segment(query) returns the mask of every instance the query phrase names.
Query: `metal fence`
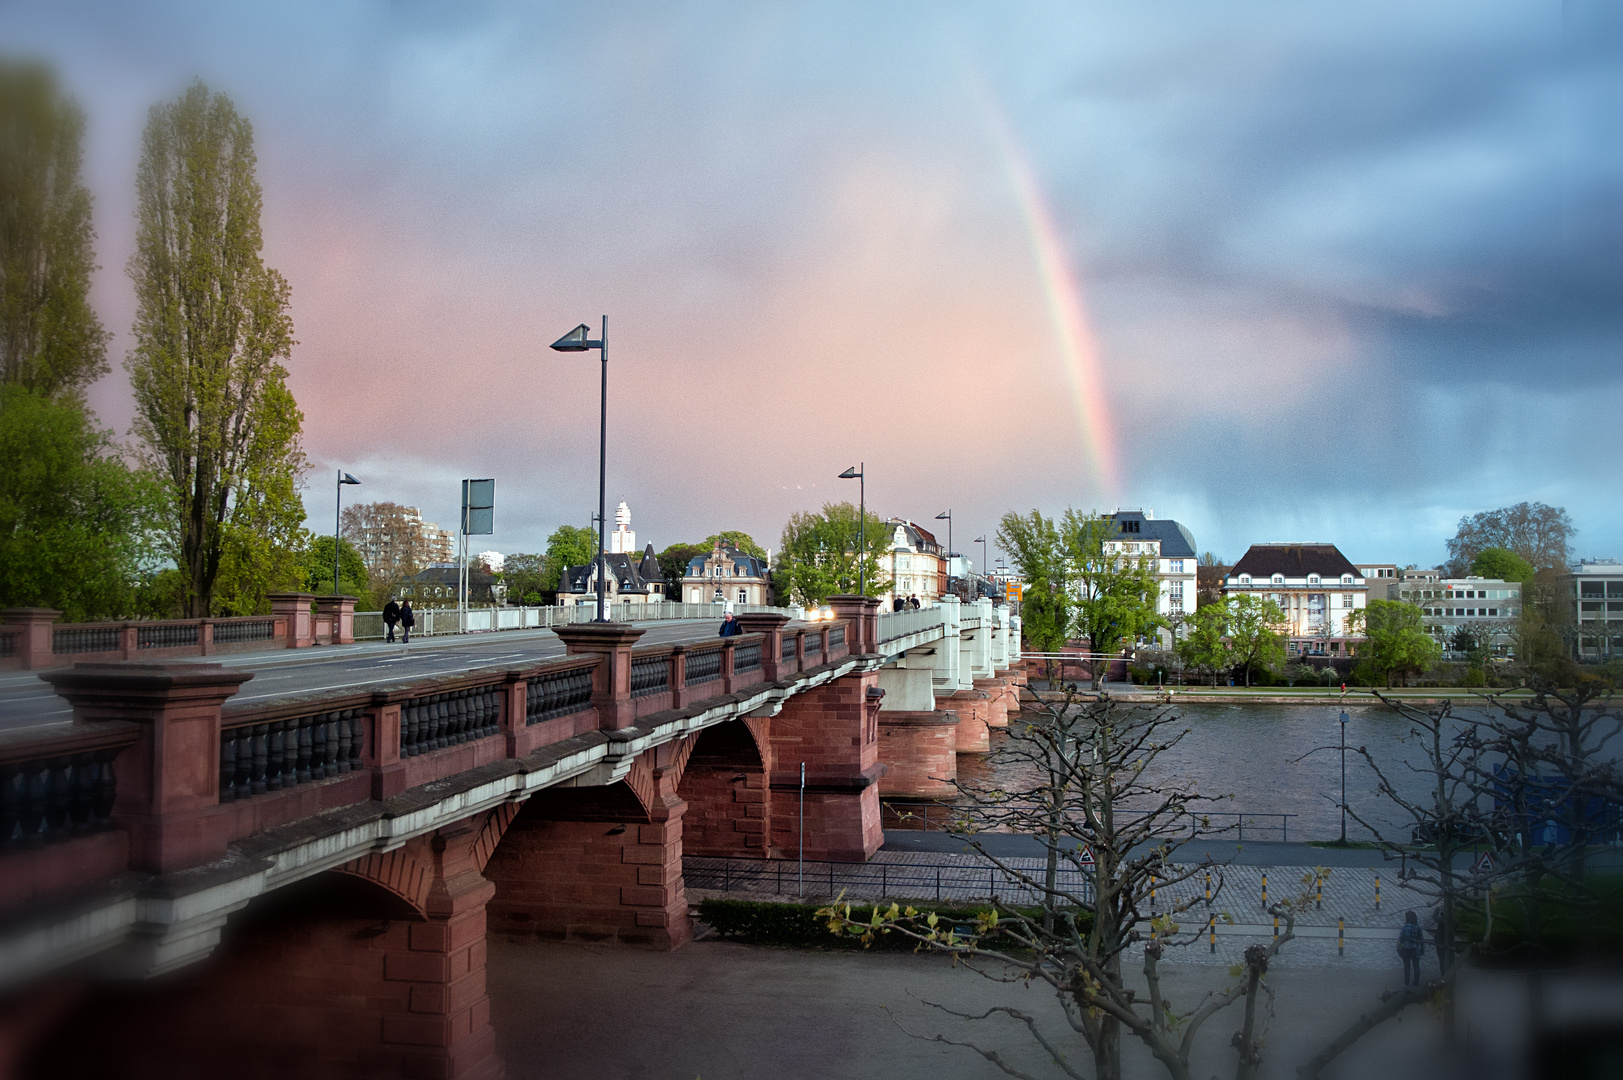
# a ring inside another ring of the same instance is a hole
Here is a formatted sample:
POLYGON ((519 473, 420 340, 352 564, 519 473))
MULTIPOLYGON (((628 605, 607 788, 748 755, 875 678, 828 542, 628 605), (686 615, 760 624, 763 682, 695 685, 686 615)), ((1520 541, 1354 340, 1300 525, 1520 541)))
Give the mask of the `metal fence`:
POLYGON ((878 616, 878 640, 883 643, 943 625, 946 614, 945 607, 937 607, 888 612, 881 612, 878 616))
MULTIPOLYGON (((594 621, 597 611, 595 603, 538 607, 477 607, 461 612, 453 608, 415 610, 416 624, 412 632, 414 636, 437 636, 449 634, 489 632, 516 629, 548 628, 594 621)), ((727 608, 724 604, 656 603, 622 602, 609 604, 609 619, 619 622, 632 622, 715 619, 719 624, 727 608)), ((354 616, 354 636, 356 640, 382 640, 387 636, 380 612, 357 612, 354 616)), ((733 604, 731 610, 736 614, 771 612, 799 618, 799 609, 759 605, 733 604)))
MULTIPOLYGON (((1214 811, 1187 813, 1191 835, 1198 831, 1203 837, 1220 837, 1241 842, 1249 835, 1253 841, 1271 840, 1288 842, 1289 819, 1300 815, 1290 812, 1214 811)), ((881 800, 881 824, 883 829, 899 831, 948 831, 964 822, 966 811, 947 802, 927 801, 881 800)))
MULTIPOLYGON (((1004 860, 1014 873, 987 862, 874 862, 866 863, 781 859, 772 860, 697 856, 684 858, 684 880, 687 888, 760 895, 830 898, 842 894, 852 900, 923 900, 957 902, 995 900, 1013 906, 1040 904, 1041 892, 1030 883, 1043 881, 1045 869, 1041 859, 1004 860)), ((1056 888, 1086 903, 1092 903, 1092 883, 1087 873, 1061 865, 1056 873, 1056 888)))

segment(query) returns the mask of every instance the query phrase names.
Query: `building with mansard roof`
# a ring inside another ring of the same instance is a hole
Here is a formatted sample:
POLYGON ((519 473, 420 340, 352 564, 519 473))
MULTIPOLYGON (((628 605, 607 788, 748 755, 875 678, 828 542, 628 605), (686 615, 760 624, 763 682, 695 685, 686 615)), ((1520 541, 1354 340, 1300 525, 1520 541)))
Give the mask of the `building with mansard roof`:
POLYGON ((1349 620, 1367 607, 1368 582, 1333 543, 1271 543, 1253 545, 1229 571, 1224 583, 1224 596, 1256 596, 1276 602, 1285 616, 1281 629, 1287 634, 1289 655, 1349 655, 1362 634, 1349 620))
POLYGON ((756 605, 770 605, 772 595, 767 561, 742 552, 718 540, 709 554, 693 557, 683 578, 683 601, 691 603, 714 603, 756 605))
MULTIPOLYGON (((1102 515, 1115 529, 1105 540, 1105 551, 1131 557, 1153 559, 1159 588, 1156 612, 1172 626, 1193 614, 1197 606, 1197 558, 1194 539, 1189 529, 1174 520, 1153 518, 1153 510, 1119 509, 1114 514, 1102 515)), ((1172 631, 1169 625, 1158 631, 1158 644, 1169 647, 1172 642, 1172 631)))
MULTIPOLYGON (((666 600, 665 585, 652 544, 648 544, 639 558, 630 553, 610 552, 603 559, 607 566, 606 593, 609 602, 628 602, 657 603, 666 600)), ((597 560, 588 566, 563 567, 558 594, 558 604, 596 603, 597 587, 597 560)))
POLYGON ((885 525, 892 533, 890 548, 878 558, 888 574, 889 587, 885 593, 880 594, 881 610, 889 610, 897 596, 904 601, 916 597, 922 607, 934 606, 945 588, 947 576, 946 552, 933 533, 910 520, 892 517, 885 525))

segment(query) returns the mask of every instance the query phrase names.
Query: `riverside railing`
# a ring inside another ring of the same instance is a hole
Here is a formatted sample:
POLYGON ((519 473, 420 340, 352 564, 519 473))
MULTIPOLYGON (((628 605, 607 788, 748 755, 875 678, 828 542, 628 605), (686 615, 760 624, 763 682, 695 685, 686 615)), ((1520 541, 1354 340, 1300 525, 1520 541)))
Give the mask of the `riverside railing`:
MULTIPOLYGON (((1249 832, 1253 840, 1275 839, 1288 843, 1289 818, 1301 815, 1292 813, 1239 811, 1187 812, 1191 836, 1198 831, 1202 837, 1232 837, 1239 843, 1249 832)), ((949 831, 964 824, 966 810, 949 802, 881 800, 881 828, 900 831, 949 831)))
POLYGON ((940 606, 910 610, 883 612, 878 613, 878 640, 882 643, 942 626, 946 616, 946 609, 940 606))
MULTIPOLYGON (((816 860, 772 859, 691 856, 683 859, 685 887, 741 894, 827 898, 842 895, 851 900, 925 900, 945 902, 993 901, 1012 906, 1040 904, 1041 892, 1030 883, 1042 881, 1046 872, 1042 859, 1009 859, 1007 870, 989 862, 969 860, 950 862, 883 862, 857 863, 816 860)), ((1088 873, 1064 866, 1057 868, 1056 888, 1088 904, 1093 900, 1092 883, 1088 873)))

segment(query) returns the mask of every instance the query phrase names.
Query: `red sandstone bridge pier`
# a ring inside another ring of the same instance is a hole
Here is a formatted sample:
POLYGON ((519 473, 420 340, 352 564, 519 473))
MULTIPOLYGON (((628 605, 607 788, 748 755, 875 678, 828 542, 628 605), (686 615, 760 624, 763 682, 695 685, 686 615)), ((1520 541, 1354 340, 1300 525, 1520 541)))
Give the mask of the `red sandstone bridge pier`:
MULTIPOLYGON (((50 621, 41 613, 8 613, 0 635, 28 655, 0 680, 0 1075, 242 1075, 492 1077, 504 1072, 484 990, 486 930, 675 948, 690 938, 682 854, 779 858, 869 860, 881 845, 880 795, 931 796, 955 773, 955 753, 986 748, 988 728, 1007 721, 1019 622, 986 602, 879 615, 871 598, 835 597, 833 622, 798 623, 779 613, 742 615, 746 634, 718 640, 712 624, 589 624, 398 651, 299 648, 317 639, 306 597, 262 651, 203 648, 223 641, 215 624, 158 661, 144 661, 137 628, 108 641, 131 658, 52 667, 50 621), (806 771, 804 836, 798 813, 801 763, 806 771)), ((327 641, 345 639, 342 606, 329 613, 327 641)))

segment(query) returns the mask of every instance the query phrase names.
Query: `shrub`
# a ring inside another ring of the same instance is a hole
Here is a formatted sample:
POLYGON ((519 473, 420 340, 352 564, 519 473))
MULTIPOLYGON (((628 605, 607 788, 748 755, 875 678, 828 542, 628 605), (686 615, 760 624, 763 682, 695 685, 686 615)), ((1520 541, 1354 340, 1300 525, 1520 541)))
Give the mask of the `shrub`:
MULTIPOLYGON (((751 901, 713 898, 700 901, 699 918, 715 929, 720 936, 748 944, 824 949, 861 950, 864 946, 858 937, 830 933, 827 918, 818 918, 815 913, 821 905, 751 901)), ((923 913, 934 912, 945 922, 973 926, 978 914, 989 909, 986 904, 976 907, 953 907, 915 901, 914 905, 923 913)), ((921 944, 902 933, 876 933, 868 949, 880 951, 915 951, 921 944)), ((874 905, 851 905, 851 919, 867 922, 872 916, 874 905)), ((1079 926, 1084 932, 1091 923, 1091 914, 1079 913, 1079 926)), ((1041 909, 1033 907, 1018 909, 1028 917, 1041 918, 1041 909)), ((882 911, 890 908, 887 903, 880 905, 882 911)))
MULTIPOLYGON (((1556 879, 1547 879, 1539 885, 1540 945, 1547 955, 1558 957, 1623 957, 1623 875, 1596 876, 1589 877, 1586 890, 1581 894, 1556 879)), ((1529 944, 1526 933, 1529 904, 1526 892, 1501 886, 1492 902, 1493 932, 1487 953, 1523 959, 1529 944)), ((1459 929, 1464 938, 1480 946, 1486 921, 1482 906, 1462 907, 1459 917, 1459 929)))

